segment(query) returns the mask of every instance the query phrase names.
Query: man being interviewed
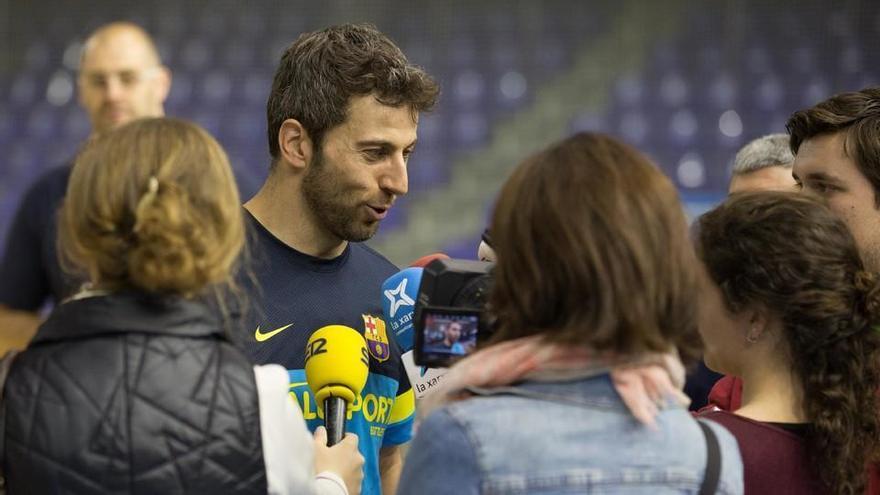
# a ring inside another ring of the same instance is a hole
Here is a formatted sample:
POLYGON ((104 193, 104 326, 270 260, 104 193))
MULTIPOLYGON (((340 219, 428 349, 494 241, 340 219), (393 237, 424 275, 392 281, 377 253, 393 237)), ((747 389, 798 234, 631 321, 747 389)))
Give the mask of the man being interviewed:
POLYGON ((272 161, 268 178, 258 194, 245 204, 251 245, 249 268, 242 272, 242 284, 250 293, 253 306, 244 312, 245 343, 250 355, 259 363, 280 363, 289 370, 291 395, 295 396, 311 429, 322 424, 323 414, 307 385, 303 369, 307 340, 312 332, 327 325, 345 325, 363 332, 369 352, 369 375, 366 386, 349 409, 346 427, 359 436, 361 451, 366 459, 362 494, 395 493, 401 466, 399 445, 411 439, 415 399, 401 361, 399 345, 388 334, 381 316, 381 284, 398 269, 382 256, 360 242, 370 239, 397 198, 407 192, 407 162, 415 146, 419 112, 431 110, 439 92, 436 84, 423 70, 410 64, 397 46, 371 25, 341 25, 302 35, 282 54, 267 105, 269 147, 272 161))

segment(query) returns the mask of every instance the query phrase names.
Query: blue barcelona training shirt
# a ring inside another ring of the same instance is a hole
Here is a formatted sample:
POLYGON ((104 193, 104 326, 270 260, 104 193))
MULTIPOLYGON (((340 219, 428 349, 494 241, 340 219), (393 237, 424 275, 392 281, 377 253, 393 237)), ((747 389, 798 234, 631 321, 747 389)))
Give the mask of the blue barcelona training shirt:
POLYGON ((330 324, 345 325, 364 333, 369 353, 369 376, 363 392, 350 407, 346 425, 347 431, 358 434, 360 450, 365 459, 363 495, 377 495, 381 493, 379 470, 379 448, 408 442, 411 438, 415 404, 414 395, 403 366, 400 349, 382 320, 381 287, 385 279, 397 272, 397 267, 368 247, 358 243, 349 243, 343 254, 332 260, 319 259, 300 253, 277 239, 249 213, 245 212, 248 235, 249 259, 239 281, 249 295, 248 307, 243 311, 241 329, 247 353, 259 364, 275 363, 287 367, 290 378, 290 393, 296 399, 311 431, 324 423, 305 378, 304 365, 306 345, 309 337, 315 330, 330 324))

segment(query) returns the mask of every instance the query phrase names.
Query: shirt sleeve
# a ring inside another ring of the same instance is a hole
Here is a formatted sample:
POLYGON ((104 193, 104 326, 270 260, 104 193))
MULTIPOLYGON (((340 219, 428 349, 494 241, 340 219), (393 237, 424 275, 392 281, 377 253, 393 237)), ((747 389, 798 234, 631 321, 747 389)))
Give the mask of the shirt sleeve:
POLYGON ((340 476, 330 471, 326 471, 316 475, 316 481, 317 495, 348 495, 348 492, 344 482, 340 476))
MULTIPOLYGON (((43 263, 42 217, 52 210, 52 206, 43 203, 51 198, 41 198, 42 192, 38 183, 27 191, 17 209, 9 231, 7 233, 5 247, 0 260, 0 304, 16 310, 38 311, 50 295, 50 286, 46 270, 43 263)), ((49 219, 54 222, 54 217, 49 219)))
POLYGON ((259 403, 263 456, 267 478, 268 493, 273 495, 294 494, 347 495, 347 490, 339 478, 331 473, 322 473, 316 478, 314 474, 314 456, 312 448, 312 437, 307 428, 301 412, 289 395, 288 371, 278 365, 254 366, 259 403))
POLYGON ((453 493, 460 495, 478 495, 480 491, 480 476, 475 452, 463 426, 450 415, 446 409, 440 409, 429 416, 419 427, 418 432, 409 449, 397 493, 417 493, 421 495, 437 495, 453 493))
POLYGON ((413 426, 415 415, 415 395, 407 375, 402 359, 399 358, 399 375, 397 394, 391 409, 388 424, 383 439, 383 446, 388 446, 399 445, 407 442, 412 438, 413 432, 413 426))

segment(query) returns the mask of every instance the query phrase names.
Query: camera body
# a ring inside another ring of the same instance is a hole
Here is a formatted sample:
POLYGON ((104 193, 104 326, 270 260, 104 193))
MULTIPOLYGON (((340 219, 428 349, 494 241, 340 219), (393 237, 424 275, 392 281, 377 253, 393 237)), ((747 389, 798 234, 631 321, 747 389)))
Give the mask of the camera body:
POLYGON ((492 334, 493 321, 486 309, 489 291, 492 283, 491 270, 494 264, 478 261, 447 259, 437 259, 424 268, 415 307, 414 318, 414 360, 417 365, 429 367, 446 367, 472 352, 492 334))

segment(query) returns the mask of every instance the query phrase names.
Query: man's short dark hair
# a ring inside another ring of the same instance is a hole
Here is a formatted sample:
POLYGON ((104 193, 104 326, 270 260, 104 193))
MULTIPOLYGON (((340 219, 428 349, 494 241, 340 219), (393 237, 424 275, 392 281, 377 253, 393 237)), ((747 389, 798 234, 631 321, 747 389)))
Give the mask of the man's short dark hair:
POLYGON ((869 87, 860 91, 837 94, 811 108, 796 112, 789 118, 786 127, 791 137, 790 142, 792 152, 796 155, 802 143, 817 136, 845 132, 844 151, 847 156, 852 157, 861 173, 871 184, 874 190, 875 206, 880 207, 880 87, 869 87))
POLYGON ((439 91, 437 84, 424 70, 409 63, 400 49, 387 37, 370 24, 346 24, 300 35, 284 52, 276 72, 267 105, 268 135, 270 153, 274 164, 279 155, 278 133, 283 122, 291 118, 298 120, 303 126, 317 149, 320 149, 325 131, 346 121, 350 97, 374 94, 380 103, 390 106, 408 105, 415 112, 429 111, 435 104, 439 91))

